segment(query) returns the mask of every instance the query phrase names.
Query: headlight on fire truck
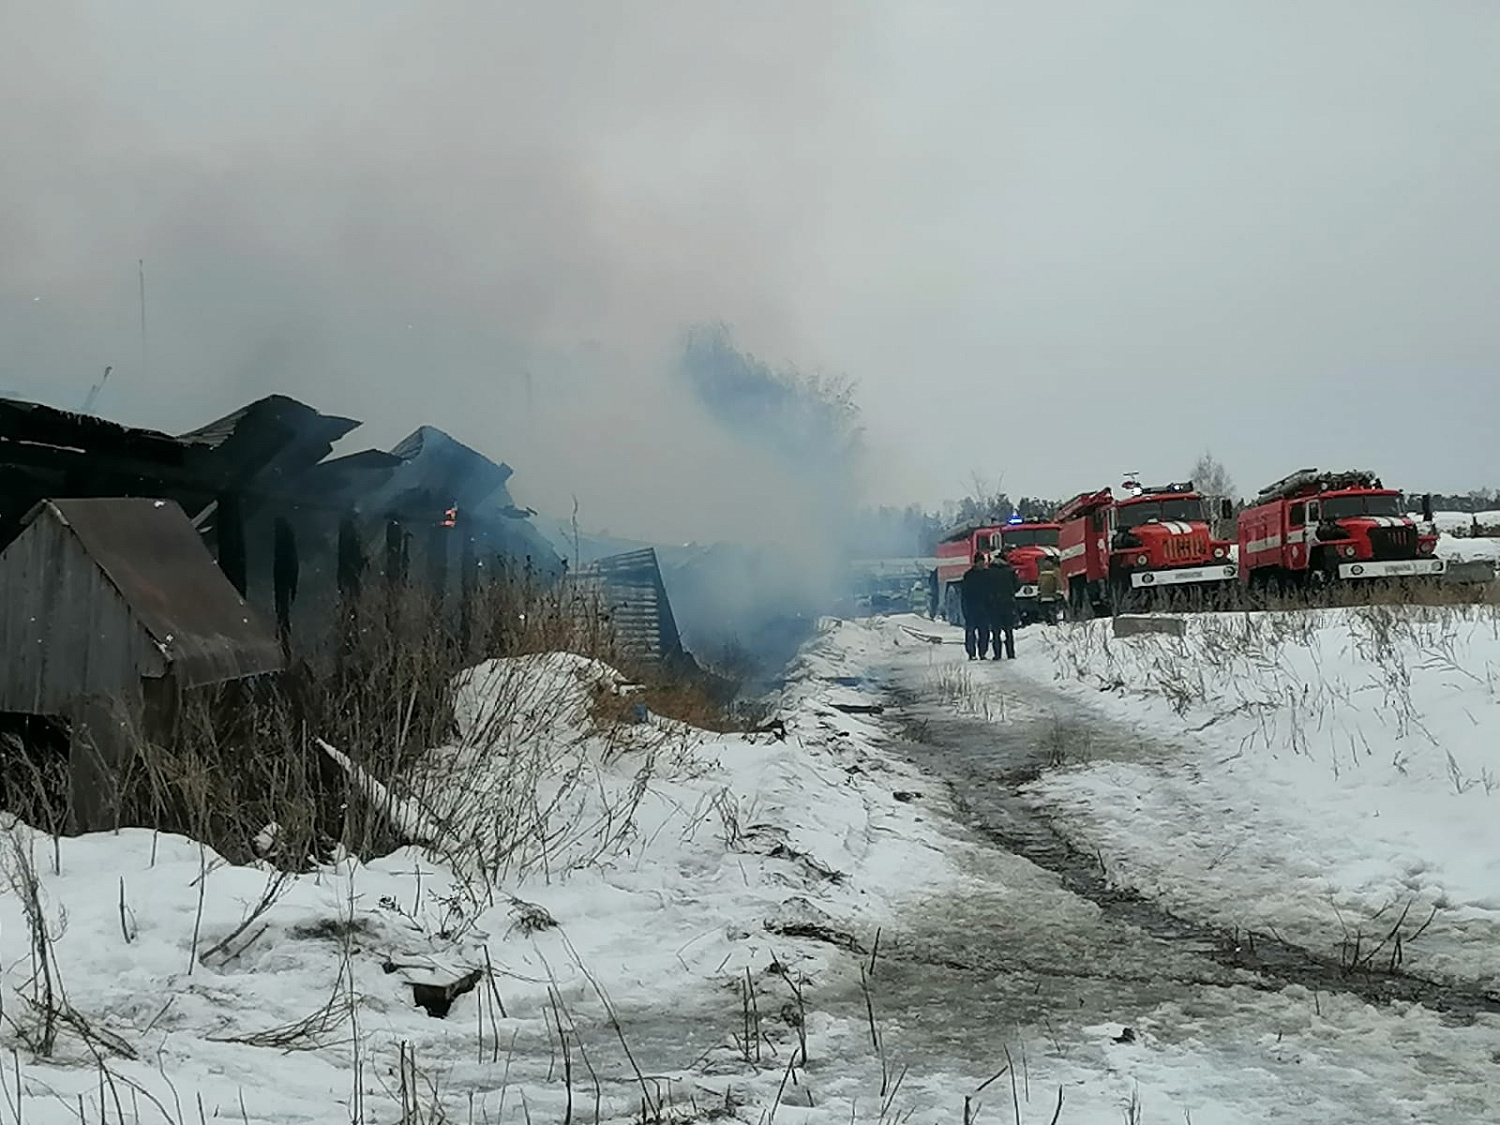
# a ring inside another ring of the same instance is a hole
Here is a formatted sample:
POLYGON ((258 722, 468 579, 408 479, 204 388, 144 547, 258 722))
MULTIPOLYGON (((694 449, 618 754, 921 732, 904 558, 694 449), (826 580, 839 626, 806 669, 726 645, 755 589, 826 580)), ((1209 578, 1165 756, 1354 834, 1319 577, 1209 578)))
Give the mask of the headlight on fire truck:
POLYGON ((1432 553, 1435 544, 1428 542, 1421 543, 1419 548, 1422 553, 1427 554, 1432 553))
POLYGON ((1354 546, 1350 545, 1345 547, 1341 550, 1345 557, 1351 558, 1355 556, 1356 551, 1354 546))
POLYGON ((1149 561, 1149 557, 1143 554, 1136 557, 1136 565, 1141 566, 1147 565, 1149 561))
POLYGON ((1222 547, 1216 547, 1213 552, 1213 557, 1217 559, 1223 559, 1227 553, 1226 548, 1222 547))

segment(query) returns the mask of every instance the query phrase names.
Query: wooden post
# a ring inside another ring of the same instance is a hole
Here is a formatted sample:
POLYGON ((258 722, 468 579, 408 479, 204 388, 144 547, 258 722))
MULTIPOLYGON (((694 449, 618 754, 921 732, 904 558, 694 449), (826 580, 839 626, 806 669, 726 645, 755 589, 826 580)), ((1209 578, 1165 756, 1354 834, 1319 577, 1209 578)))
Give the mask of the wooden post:
POLYGON ((248 589, 248 572, 244 523, 241 501, 238 493, 228 492, 218 496, 214 519, 219 565, 222 571, 243 598, 248 589))
POLYGON ((297 593, 300 567, 294 530, 287 518, 277 517, 274 522, 273 575, 275 613, 278 636, 284 655, 290 658, 291 642, 291 612, 297 593))
POLYGON ((447 588, 449 583, 449 544, 456 529, 435 524, 428 529, 426 549, 426 564, 427 583, 435 614, 441 619, 446 603, 447 588))
POLYGON ((356 516, 351 510, 340 519, 337 554, 337 583, 339 592, 347 599, 357 599, 361 589, 363 572, 366 564, 356 516))
POLYGON ((143 699, 137 691, 123 697, 90 696, 79 701, 71 716, 71 732, 69 752, 71 821, 76 832, 110 831, 120 827, 121 809, 120 782, 142 727, 143 699))
POLYGON ((409 558, 408 537, 398 520, 390 519, 386 522, 385 547, 385 578, 388 588, 393 591, 405 586, 407 581, 409 558))
POLYGON ((353 655, 358 648, 359 628, 359 598, 365 561, 355 512, 350 511, 341 518, 338 535, 336 573, 339 607, 339 652, 341 662, 353 655))
POLYGON ((461 530, 462 537, 460 552, 460 641, 465 658, 472 654, 475 640, 475 615, 477 611, 476 600, 478 584, 478 564, 476 554, 476 546, 472 537, 461 530))

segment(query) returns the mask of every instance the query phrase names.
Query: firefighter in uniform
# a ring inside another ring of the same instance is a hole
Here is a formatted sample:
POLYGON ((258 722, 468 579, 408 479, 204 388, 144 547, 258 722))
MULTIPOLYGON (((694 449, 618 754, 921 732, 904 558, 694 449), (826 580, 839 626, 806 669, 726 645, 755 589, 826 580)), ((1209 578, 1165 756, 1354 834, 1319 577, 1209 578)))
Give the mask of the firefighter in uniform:
POLYGON ((965 572, 961 580, 961 601, 965 630, 965 648, 970 660, 985 659, 989 646, 992 578, 985 564, 984 553, 976 553, 972 567, 965 572))

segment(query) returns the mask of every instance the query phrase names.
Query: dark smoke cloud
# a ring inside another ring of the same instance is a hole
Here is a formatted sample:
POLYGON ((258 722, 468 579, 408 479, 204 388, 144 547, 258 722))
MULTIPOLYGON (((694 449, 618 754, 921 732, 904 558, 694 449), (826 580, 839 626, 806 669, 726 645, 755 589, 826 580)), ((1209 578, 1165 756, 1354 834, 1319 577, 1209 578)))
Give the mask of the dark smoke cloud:
POLYGON ((1491 429, 1500 405, 1500 225, 1491 220, 1500 164, 1491 124, 1500 96, 1500 8, 1490 3, 1332 0, 1312 6, 1197 0, 943 3, 674 0, 535 3, 38 0, 0 8, 0 386, 76 405, 107 362, 116 367, 101 407, 134 421, 182 428, 274 389, 370 420, 362 440, 387 442, 423 420, 516 464, 520 499, 558 512, 578 493, 588 523, 659 536, 784 535, 802 472, 728 435, 674 379, 676 342, 685 325, 724 319, 743 347, 780 365, 857 376, 868 432, 864 486, 872 500, 956 496, 974 471, 1020 495, 1067 495, 1138 472, 1170 477, 1206 447, 1249 489, 1304 464, 1370 464, 1403 486, 1454 490, 1494 482, 1491 429), (145 257, 151 294, 151 365, 142 372, 136 342, 135 259, 145 257))
POLYGON ((816 170, 827 131, 850 132, 857 118, 827 85, 842 45, 861 25, 858 6, 681 2, 475 5, 331 2, 318 4, 50 3, 6 6, 0 18, 0 339, 0 386, 75 407, 108 362, 116 367, 99 408, 130 422, 180 430, 262 394, 281 391, 369 422, 352 440, 385 444, 425 421, 517 466, 516 491, 532 504, 560 512, 578 495, 586 519, 659 536, 779 535, 787 475, 772 452, 736 446, 674 380, 675 343, 688 323, 727 316, 768 350, 794 356, 803 342, 795 306, 779 279, 805 268, 801 248, 826 211, 816 170), (146 259, 150 362, 140 357, 136 259, 146 259))

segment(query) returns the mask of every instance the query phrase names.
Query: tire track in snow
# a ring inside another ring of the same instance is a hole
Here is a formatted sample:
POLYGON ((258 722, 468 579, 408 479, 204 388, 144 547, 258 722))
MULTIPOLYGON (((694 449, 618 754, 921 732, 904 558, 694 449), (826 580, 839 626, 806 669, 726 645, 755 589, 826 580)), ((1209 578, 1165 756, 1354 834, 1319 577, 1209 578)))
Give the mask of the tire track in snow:
MULTIPOLYGON (((963 716, 895 671, 881 689, 894 708, 887 716, 919 724, 925 732, 920 745, 905 741, 893 727, 894 750, 945 785, 953 804, 970 828, 1000 848, 1054 875, 1067 892, 1097 906, 1113 927, 1134 929, 1174 948, 1189 949, 1227 972, 1225 979, 1195 973, 1182 977, 1182 985, 1241 986, 1275 992, 1296 984, 1313 993, 1342 993, 1382 1006, 1397 1002, 1420 1004, 1457 1023, 1469 1023, 1478 1014, 1500 1014, 1500 996, 1471 983, 1436 981, 1399 970, 1390 971, 1371 966, 1351 971, 1334 958, 1266 933, 1242 934, 1180 916, 1133 889, 1112 885, 1100 857, 1078 848, 1044 808, 1024 791, 1046 768, 1057 727, 1049 720, 1018 718, 1003 725, 963 716)), ((1028 966, 1029 972, 1108 979, 1124 984, 1171 979, 1160 965, 1142 964, 1138 971, 1028 966)), ((1108 747, 1113 733, 1103 724, 1075 722, 1073 726, 1098 746, 1108 747)), ((1133 734, 1124 755, 1139 756, 1139 736, 1133 734)), ((1059 709, 1077 709, 1059 696, 1059 709)))

